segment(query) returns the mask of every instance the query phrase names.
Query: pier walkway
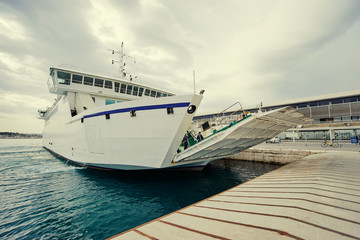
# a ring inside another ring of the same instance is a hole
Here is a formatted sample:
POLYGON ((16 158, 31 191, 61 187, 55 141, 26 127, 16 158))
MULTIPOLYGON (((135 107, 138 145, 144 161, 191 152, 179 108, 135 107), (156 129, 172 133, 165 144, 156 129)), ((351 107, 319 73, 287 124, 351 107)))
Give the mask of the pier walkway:
POLYGON ((192 205, 110 238, 114 240, 127 239, 328 239, 360 239, 360 152, 331 152, 312 155, 284 166, 276 170, 192 205))
POLYGON ((301 151, 305 151, 308 150, 321 152, 336 151, 342 151, 340 152, 346 151, 359 152, 360 150, 360 145, 352 144, 348 142, 350 141, 335 141, 339 144, 339 148, 330 147, 322 148, 321 145, 322 141, 300 141, 298 140, 294 142, 292 141, 283 141, 280 143, 262 143, 251 148, 260 149, 275 149, 279 150, 296 149, 301 151))
POLYGON ((345 142, 337 141, 339 143, 339 147, 335 148, 330 146, 325 148, 321 147, 322 141, 283 141, 280 143, 263 143, 240 152, 228 159, 253 161, 273 163, 286 164, 294 162, 304 158, 305 157, 314 154, 319 154, 331 152, 360 152, 360 145, 351 144, 349 141, 345 142))

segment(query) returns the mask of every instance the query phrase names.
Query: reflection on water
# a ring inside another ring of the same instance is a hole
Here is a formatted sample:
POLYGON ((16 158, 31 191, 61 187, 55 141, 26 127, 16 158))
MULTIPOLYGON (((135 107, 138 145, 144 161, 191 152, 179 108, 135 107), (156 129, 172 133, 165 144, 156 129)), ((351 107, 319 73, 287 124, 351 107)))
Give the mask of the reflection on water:
POLYGON ((13 143, 0 145, 0 205, 0 239, 103 239, 117 234, 121 232, 196 202, 232 187, 280 166, 275 165, 238 161, 215 161, 200 172, 132 172, 128 173, 120 172, 105 172, 69 165, 64 161, 55 157, 41 147, 39 143, 13 143))
POLYGON ((212 162, 211 165, 215 165, 219 167, 222 167, 232 172, 234 179, 242 179, 241 183, 244 182, 248 181, 254 178, 276 169, 282 166, 281 164, 266 163, 258 162, 247 161, 243 161, 228 159, 223 159, 212 162))

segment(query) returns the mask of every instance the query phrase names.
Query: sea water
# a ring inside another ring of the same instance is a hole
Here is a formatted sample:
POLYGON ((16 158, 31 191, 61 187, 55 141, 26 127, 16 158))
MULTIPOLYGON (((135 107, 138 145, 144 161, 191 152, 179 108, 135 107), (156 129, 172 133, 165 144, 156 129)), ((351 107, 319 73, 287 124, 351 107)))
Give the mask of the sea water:
POLYGON ((109 172, 94 170, 68 164, 62 159, 55 157, 41 146, 41 140, 33 139, 0 139, 0 239, 104 239, 199 201, 263 174, 279 167, 278 165, 241 161, 229 165, 220 160, 209 165, 202 172, 134 172, 127 174, 120 172, 109 172))

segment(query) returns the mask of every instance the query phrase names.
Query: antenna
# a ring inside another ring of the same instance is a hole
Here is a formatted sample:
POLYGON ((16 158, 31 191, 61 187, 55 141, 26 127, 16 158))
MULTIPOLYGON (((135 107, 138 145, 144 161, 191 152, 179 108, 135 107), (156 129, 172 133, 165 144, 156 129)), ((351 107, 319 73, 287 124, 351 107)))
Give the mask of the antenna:
POLYGON ((196 93, 195 82, 195 70, 193 70, 193 75, 194 89, 194 95, 196 93))
POLYGON ((134 65, 136 62, 135 58, 125 54, 124 51, 124 44, 122 41, 121 45, 121 49, 118 51, 113 50, 111 49, 107 49, 112 52, 112 54, 117 56, 119 60, 118 61, 114 60, 112 60, 112 64, 117 63, 119 64, 119 72, 123 78, 126 76, 125 68, 126 64, 124 61, 124 57, 131 58, 135 59, 134 60, 134 65))
POLYGON ((263 102, 260 102, 259 107, 259 112, 261 113, 262 112, 263 102))

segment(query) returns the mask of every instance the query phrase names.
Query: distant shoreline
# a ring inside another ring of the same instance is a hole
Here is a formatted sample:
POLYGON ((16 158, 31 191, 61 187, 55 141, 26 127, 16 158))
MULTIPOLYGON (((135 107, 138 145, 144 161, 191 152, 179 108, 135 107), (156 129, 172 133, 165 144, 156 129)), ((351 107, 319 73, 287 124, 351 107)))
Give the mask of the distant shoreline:
POLYGON ((1 135, 0 139, 42 139, 42 137, 2 137, 1 135))
POLYGON ((42 138, 42 134, 28 134, 24 133, 10 132, 0 132, 0 139, 40 139, 42 138))

